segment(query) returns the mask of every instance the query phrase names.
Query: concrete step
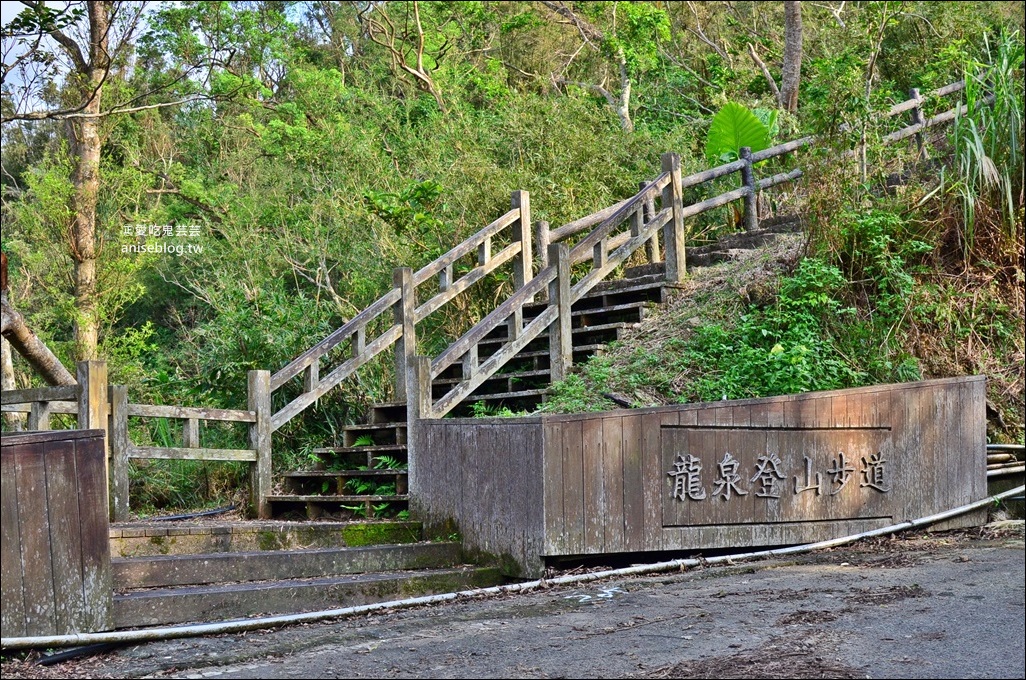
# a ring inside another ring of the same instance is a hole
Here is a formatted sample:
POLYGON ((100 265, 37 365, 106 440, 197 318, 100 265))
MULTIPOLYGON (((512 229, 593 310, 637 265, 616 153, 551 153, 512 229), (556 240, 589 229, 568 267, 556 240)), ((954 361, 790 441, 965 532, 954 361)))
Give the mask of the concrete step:
POLYGON ((268 614, 283 614, 328 609, 500 584, 502 580, 499 570, 495 568, 458 567, 407 572, 393 572, 317 578, 311 579, 179 587, 131 592, 114 596, 114 623, 117 628, 217 621, 268 614))
POLYGON ((164 523, 156 522, 114 524, 110 529, 111 557, 120 558, 165 555, 197 554, 321 548, 332 548, 386 544, 414 543, 422 540, 422 525, 418 522, 398 521, 296 522, 266 520, 250 521, 189 523, 185 522, 164 523))
POLYGON ((119 592, 142 588, 162 588, 232 582, 270 581, 278 579, 314 578, 373 572, 452 567, 460 562, 459 544, 448 542, 281 551, 256 551, 250 552, 117 558, 112 561, 115 590, 119 592))

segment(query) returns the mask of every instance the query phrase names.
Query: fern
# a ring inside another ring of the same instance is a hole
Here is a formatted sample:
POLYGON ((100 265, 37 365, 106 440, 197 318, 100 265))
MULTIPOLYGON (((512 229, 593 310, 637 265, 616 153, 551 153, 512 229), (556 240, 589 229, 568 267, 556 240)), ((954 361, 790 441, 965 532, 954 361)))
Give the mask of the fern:
POLYGON ((373 458, 374 463, 373 467, 377 470, 402 470, 407 468, 407 463, 398 459, 385 455, 381 455, 373 458))

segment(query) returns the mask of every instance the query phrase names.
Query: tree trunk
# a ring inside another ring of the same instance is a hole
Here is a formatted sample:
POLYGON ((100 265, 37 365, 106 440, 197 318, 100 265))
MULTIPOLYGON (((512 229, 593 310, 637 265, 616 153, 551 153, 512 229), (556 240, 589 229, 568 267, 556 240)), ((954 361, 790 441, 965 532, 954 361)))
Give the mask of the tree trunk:
POLYGON ((632 86, 624 52, 621 46, 617 51, 617 55, 621 84, 621 89, 619 99, 614 108, 620 120, 621 126, 624 131, 630 133, 634 131, 634 125, 630 113, 630 102, 632 86))
POLYGON ((78 382, 50 350, 28 327, 21 314, 10 305, 5 294, 0 295, 0 310, 2 310, 2 335, 10 342, 12 347, 21 354, 49 385, 74 385, 78 382))
POLYGON ((791 0, 784 2, 785 16, 785 37, 784 60, 781 79, 780 97, 782 107, 792 113, 797 112, 802 53, 802 28, 800 2, 791 0))
POLYGON ((91 360, 97 357, 98 331, 100 322, 97 283, 96 215, 101 145, 99 130, 99 117, 103 82, 109 68, 108 36, 110 27, 111 7, 109 2, 88 2, 90 34, 88 63, 80 65, 83 93, 89 100, 82 112, 85 116, 68 120, 67 128, 71 151, 77 162, 72 177, 75 194, 73 198, 74 225, 71 240, 71 251, 75 264, 75 282, 76 317, 75 328, 76 352, 78 360, 91 360))
MULTIPOLYGON (((12 353, 10 343, 0 335, 0 370, 0 386, 4 392, 17 389, 16 381, 14 375, 12 353)), ((9 431, 23 431, 25 426, 25 414, 4 412, 3 421, 9 431)))

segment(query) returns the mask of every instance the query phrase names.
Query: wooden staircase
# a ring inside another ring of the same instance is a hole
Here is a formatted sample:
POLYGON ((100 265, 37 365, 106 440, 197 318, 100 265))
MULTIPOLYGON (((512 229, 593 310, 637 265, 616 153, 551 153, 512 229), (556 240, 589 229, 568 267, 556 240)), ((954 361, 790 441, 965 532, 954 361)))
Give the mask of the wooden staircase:
MULTIPOLYGON (((325 469, 285 473, 286 493, 268 497, 275 517, 294 519, 334 519, 403 517, 408 507, 407 407, 405 401, 371 405, 365 423, 344 427, 340 445, 316 449, 325 469)), ((661 271, 601 283, 571 307, 573 362, 582 361, 594 354, 601 353, 607 343, 620 339, 625 330, 644 319, 653 306, 664 303, 673 285, 666 282, 661 271)), ((544 401, 551 379, 549 335, 539 335, 498 372, 490 377, 450 413, 462 417, 492 413, 504 408, 514 411, 531 411, 544 401)), ((508 326, 499 326, 480 343, 482 362, 509 341, 508 326)), ((436 399, 462 380, 461 366, 453 365, 431 382, 436 399)), ((528 323, 544 309, 545 302, 524 305, 524 323, 528 323)))

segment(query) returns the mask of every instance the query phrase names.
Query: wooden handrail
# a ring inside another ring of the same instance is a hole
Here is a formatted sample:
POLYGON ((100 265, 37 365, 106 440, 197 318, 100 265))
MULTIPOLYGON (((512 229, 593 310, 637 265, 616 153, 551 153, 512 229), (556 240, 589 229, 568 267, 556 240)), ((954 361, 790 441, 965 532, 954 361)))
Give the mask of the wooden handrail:
POLYGON ((14 404, 25 404, 33 402, 67 401, 78 400, 81 389, 79 385, 65 385, 61 386, 15 390, 7 390, 0 393, 0 401, 3 405, 14 404))
POLYGON ((272 391, 276 390, 289 380, 298 375, 312 363, 363 328, 398 302, 401 296, 398 288, 393 288, 319 343, 300 355, 286 366, 271 376, 271 387, 272 391))
POLYGON ((463 356, 471 347, 475 346, 493 330, 505 322, 517 311, 522 310, 523 306, 540 293, 555 277, 557 271, 555 265, 550 265, 538 273, 534 278, 465 333, 436 358, 431 363, 431 378, 433 379, 463 356))
POLYGON ((127 408, 127 415, 137 417, 159 417, 177 419, 190 419, 229 422, 242 422, 251 423, 256 422, 256 414, 251 411, 206 408, 200 407, 185 407, 169 405, 157 405, 129 404, 127 408))
POLYGON ((590 253, 594 246, 609 235, 612 230, 636 211, 643 210, 644 204, 647 200, 659 194, 665 186, 665 182, 659 182, 665 177, 661 176, 658 180, 648 185, 628 200, 621 203, 619 208, 612 214, 601 222, 597 227, 570 250, 571 261, 575 260, 584 253, 590 253))
POLYGON ((330 373, 319 380, 313 388, 302 393, 286 406, 272 416, 271 423, 271 430, 275 431, 285 424, 358 369, 394 343, 402 334, 402 325, 394 324, 374 340, 366 345, 365 351, 357 354, 338 366, 330 373))
POLYGON ((504 228, 513 224, 518 219, 520 212, 517 208, 506 213, 435 260, 414 273, 413 282, 415 286, 419 286, 432 278, 463 257, 473 252, 489 238, 499 233, 504 228))
POLYGON ((923 102, 925 98, 931 97, 936 98, 964 90, 965 86, 964 79, 939 88, 938 88, 927 93, 919 98, 910 98, 891 107, 884 115, 887 117, 892 117, 898 114, 914 109, 923 102))
POLYGON ((483 265, 476 267, 459 279, 450 283, 447 289, 439 293, 415 309, 415 322, 419 322, 475 283, 507 262, 511 261, 522 252, 522 243, 514 242, 495 254, 483 265))

